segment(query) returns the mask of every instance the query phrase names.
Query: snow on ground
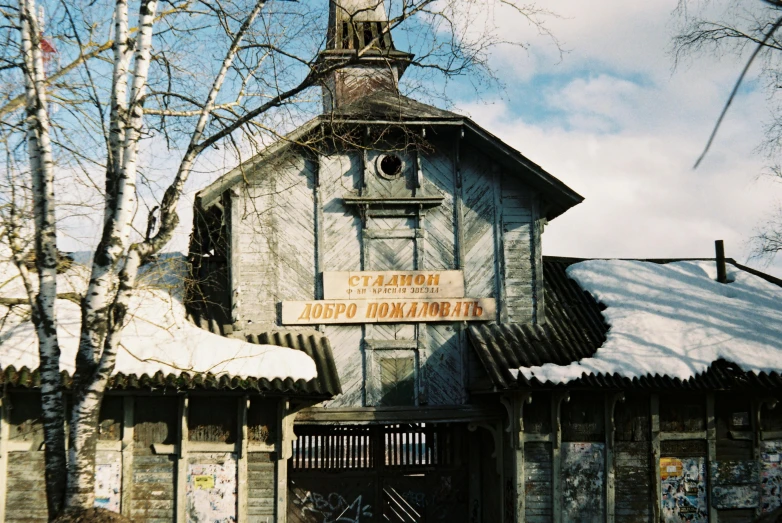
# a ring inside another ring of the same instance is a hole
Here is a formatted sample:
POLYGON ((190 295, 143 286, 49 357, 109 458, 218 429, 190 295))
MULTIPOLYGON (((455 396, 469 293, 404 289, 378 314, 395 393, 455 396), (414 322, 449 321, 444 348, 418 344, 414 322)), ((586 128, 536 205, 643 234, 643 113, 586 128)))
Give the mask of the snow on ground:
MULTIPOLYGON (((201 329, 187 320, 184 306, 181 301, 183 286, 182 257, 174 257, 146 270, 143 279, 143 286, 133 298, 129 312, 131 318, 123 332, 115 372, 127 374, 153 374, 159 371, 178 374, 182 372, 224 374, 241 377, 268 378, 288 378, 309 380, 318 376, 314 361, 303 352, 279 346, 251 344, 238 339, 226 338, 201 329)), ((12 365, 18 369, 25 366, 34 370, 39 365, 37 339, 33 325, 29 318, 29 307, 23 306, 8 307, 0 306, 0 367, 4 368, 12 365)), ((79 335, 81 318, 79 305, 70 301, 59 299, 56 306, 58 336, 62 352, 61 369, 73 373, 79 335)), ((15 267, 9 262, 0 262, 0 297, 25 298, 24 290, 15 267)), ((76 263, 70 270, 58 276, 58 293, 84 292, 89 276, 89 269, 76 263)))
POLYGON ((717 283, 715 262, 699 261, 682 261, 663 265, 647 262, 611 260, 591 260, 571 265, 567 274, 607 307, 602 313, 610 326, 606 341, 592 357, 564 366, 550 364, 519 369, 527 379, 534 377, 543 382, 565 383, 578 378, 584 373, 618 374, 629 378, 658 374, 687 379, 705 371, 711 363, 720 358, 733 362, 746 371, 763 372, 782 371, 782 288, 728 264, 729 285, 717 283))

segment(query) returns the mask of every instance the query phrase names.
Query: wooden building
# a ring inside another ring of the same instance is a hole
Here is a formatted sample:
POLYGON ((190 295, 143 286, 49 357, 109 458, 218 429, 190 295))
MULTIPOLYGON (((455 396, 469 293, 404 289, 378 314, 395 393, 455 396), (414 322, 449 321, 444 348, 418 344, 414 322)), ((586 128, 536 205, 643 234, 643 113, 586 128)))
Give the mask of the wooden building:
MULTIPOLYGON (((115 477, 114 507, 142 522, 221 521, 272 522, 568 522, 745 521, 782 503, 777 465, 782 454, 782 409, 773 409, 782 391, 780 374, 746 372, 727 360, 712 361, 708 371, 690 379, 589 374, 563 385, 529 379, 514 369, 545 364, 565 365, 592 356, 605 342, 608 329, 601 305, 566 274, 566 267, 581 260, 542 257, 541 238, 545 224, 583 200, 577 193, 468 118, 405 98, 396 87, 411 56, 395 48, 382 7, 362 10, 362 0, 345 0, 344 9, 332 8, 324 62, 349 55, 377 37, 376 46, 356 65, 335 72, 324 84, 324 113, 198 193, 189 261, 196 283, 187 299, 193 321, 217 334, 303 350, 315 360, 319 376, 310 383, 217 376, 116 376, 104 406, 98 476, 115 477)), ((41 514, 42 504, 26 494, 42 485, 35 374, 5 367, 0 462, 6 521, 28 521, 23 514, 41 514)), ((780 287, 782 282, 733 263, 780 287)))

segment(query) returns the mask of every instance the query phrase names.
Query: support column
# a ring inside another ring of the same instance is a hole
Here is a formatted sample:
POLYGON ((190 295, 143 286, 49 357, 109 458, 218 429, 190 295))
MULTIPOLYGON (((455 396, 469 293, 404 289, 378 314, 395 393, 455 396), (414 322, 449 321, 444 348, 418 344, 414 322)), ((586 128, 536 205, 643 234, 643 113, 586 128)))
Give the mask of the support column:
POLYGON ((176 489, 175 495, 176 497, 176 523, 185 523, 186 519, 186 498, 188 455, 188 417, 189 399, 187 395, 180 396, 178 434, 179 449, 177 466, 176 489))
POLYGON ((126 517, 131 518, 131 507, 133 496, 132 492, 133 488, 133 468, 134 446, 134 411, 135 401, 132 396, 125 396, 123 399, 123 418, 121 448, 122 476, 121 491, 121 514, 126 517))
POLYGON ((295 438, 293 426, 296 412, 291 409, 289 400, 286 398, 281 400, 279 408, 280 428, 278 432, 276 471, 275 498, 275 507, 276 523, 287 523, 288 466, 288 462, 292 455, 292 443, 295 438))
POLYGON ((712 469, 716 464, 716 434, 715 411, 715 399, 713 393, 708 393, 706 399, 706 424, 707 446, 707 465, 706 469, 707 475, 706 481, 707 489, 707 497, 709 516, 709 522, 714 523, 718 522, 718 513, 712 502, 712 487, 711 483, 712 469))
POLYGON ((563 494, 562 490, 561 463, 561 444, 562 440, 561 431, 561 423, 560 408, 563 401, 568 402, 570 398, 569 393, 552 394, 552 407, 551 411, 552 417, 552 490, 552 501, 553 523, 562 523, 562 498, 563 494))
POLYGON ((661 447, 660 428, 659 405, 659 395, 652 393, 650 401, 651 435, 652 465, 652 492, 653 522, 660 522, 661 492, 661 476, 660 469, 661 447))
POLYGON ((8 444, 10 435, 9 418, 9 400, 8 400, 7 392, 0 397, 0 522, 5 521, 7 483, 8 456, 8 444))
POLYGON ((238 442, 237 471, 237 502, 238 510, 237 519, 239 523, 243 523, 249 519, 247 515, 248 509, 248 445, 249 447, 248 436, 247 415, 249 408, 249 396, 239 397, 238 404, 238 423, 240 438, 238 442))
POLYGON ((532 400, 531 393, 528 392, 523 394, 515 400, 514 404, 513 415, 509 428, 511 431, 511 439, 514 449, 514 460, 515 468, 513 476, 513 487, 515 496, 514 511, 515 512, 513 521, 520 523, 525 521, 526 502, 525 481, 525 467, 524 444, 525 440, 524 431, 523 412, 525 404, 530 404, 532 400), (513 421, 515 417, 515 424, 513 421))
POLYGON ((606 483, 605 499, 606 503, 606 523, 615 523, 615 483, 616 479, 614 457, 615 431, 615 409, 617 402, 624 401, 624 393, 607 395, 605 407, 605 421, 606 443, 605 459, 606 483))

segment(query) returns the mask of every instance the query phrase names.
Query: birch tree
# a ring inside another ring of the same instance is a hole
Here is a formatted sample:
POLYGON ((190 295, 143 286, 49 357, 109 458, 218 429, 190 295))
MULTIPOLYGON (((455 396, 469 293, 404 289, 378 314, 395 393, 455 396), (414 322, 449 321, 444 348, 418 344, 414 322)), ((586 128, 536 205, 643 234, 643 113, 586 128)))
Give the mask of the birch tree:
MULTIPOLYGON (((317 53, 324 47, 327 4, 319 1, 223 0, 113 0, 100 3, 65 0, 16 0, 15 4, 1 4, 3 49, 0 53, 0 126, 8 157, 19 158, 20 151, 26 152, 25 168, 5 175, 15 178, 7 187, 28 191, 28 198, 5 194, 2 232, 24 281, 39 343, 48 508, 51 517, 66 509, 87 509, 94 505, 94 467, 100 405, 119 350, 122 333, 141 267, 167 246, 178 227, 177 209, 190 177, 201 172, 200 163, 217 149, 244 154, 320 111, 318 84, 332 70, 359 63, 375 41, 340 61, 318 62, 317 53), (99 238, 93 252, 88 289, 80 299, 82 323, 74 377, 68 399, 72 406, 66 447, 64 396, 56 325, 58 219, 62 219, 61 197, 55 190, 57 179, 77 172, 100 198, 99 238), (151 185, 150 151, 165 146, 178 161, 167 161, 151 185), (34 274, 25 265, 25 211, 33 217, 34 274)), ((495 18, 513 16, 534 34, 547 33, 543 24, 547 11, 508 0, 385 0, 391 19, 387 30, 409 31, 420 75, 407 75, 420 86, 443 85, 442 79, 469 75, 498 85, 491 66, 491 51, 499 45, 525 46, 526 42, 501 40, 495 18)))

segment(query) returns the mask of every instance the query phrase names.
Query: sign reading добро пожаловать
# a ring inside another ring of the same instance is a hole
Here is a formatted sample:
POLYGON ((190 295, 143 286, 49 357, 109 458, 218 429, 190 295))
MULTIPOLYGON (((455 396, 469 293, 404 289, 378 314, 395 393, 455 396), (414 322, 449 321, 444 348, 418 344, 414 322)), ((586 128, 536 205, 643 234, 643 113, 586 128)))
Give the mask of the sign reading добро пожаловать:
POLYGON ((282 323, 287 325, 298 324, 380 323, 406 323, 456 321, 489 321, 495 319, 496 305, 494 298, 464 298, 463 271, 370 271, 364 272, 324 272, 324 300, 302 301, 287 301, 282 303, 282 323))

